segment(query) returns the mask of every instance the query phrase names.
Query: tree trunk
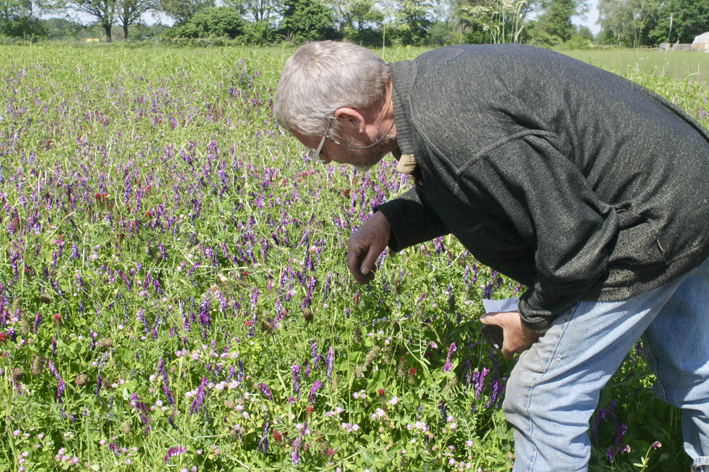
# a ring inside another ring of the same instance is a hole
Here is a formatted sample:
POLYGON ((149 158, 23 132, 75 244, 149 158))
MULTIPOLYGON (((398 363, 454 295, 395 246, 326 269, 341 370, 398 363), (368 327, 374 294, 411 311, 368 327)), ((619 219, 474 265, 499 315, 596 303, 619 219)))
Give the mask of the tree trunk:
POLYGON ((128 39, 128 26, 130 26, 126 23, 125 23, 121 26, 123 27, 124 35, 124 40, 127 41, 128 39))
POLYGON ((112 42, 111 29, 112 24, 104 24, 103 26, 106 33, 107 38, 107 42, 110 43, 112 42))

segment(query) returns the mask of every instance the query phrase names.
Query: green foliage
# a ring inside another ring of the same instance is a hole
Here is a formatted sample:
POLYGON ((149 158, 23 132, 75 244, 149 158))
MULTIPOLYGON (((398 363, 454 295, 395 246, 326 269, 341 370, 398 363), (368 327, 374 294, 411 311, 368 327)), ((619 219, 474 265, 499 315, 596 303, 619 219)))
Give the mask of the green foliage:
POLYGON ((48 36, 49 32, 45 22, 33 16, 23 16, 8 20, 0 20, 0 34, 10 37, 21 38, 28 38, 35 37, 40 38, 48 36))
POLYGON ((169 38, 189 38, 193 39, 214 37, 225 38, 235 38, 244 34, 245 28, 245 23, 239 14, 233 8, 225 7, 216 7, 212 8, 207 8, 197 13, 188 20, 173 27, 164 34, 169 38))
POLYGON ((545 4, 544 12, 538 19, 539 27, 546 35, 558 37, 563 41, 568 41, 574 33, 574 27, 570 18, 578 13, 578 0, 548 0, 545 4))
POLYGON ((484 1, 472 0, 458 0, 455 5, 457 16, 469 43, 519 43, 524 37, 523 32, 526 27, 525 18, 532 9, 534 3, 527 0, 488 0, 484 1))
POLYGON ((215 7, 215 0, 160 0, 160 5, 159 9, 178 23, 183 23, 202 10, 215 7))
POLYGON ((17 38, 45 37, 48 33, 45 24, 33 14, 33 3, 29 0, 0 0, 0 35, 17 38))
POLYGON ((318 0, 285 0, 283 3, 285 9, 283 13, 283 17, 280 24, 280 34, 287 40, 297 43, 301 43, 311 41, 333 39, 337 36, 333 24, 332 12, 318 0))
POLYGON ((658 14, 658 18, 649 36, 656 44, 660 42, 672 42, 691 43, 696 35, 709 31, 709 0, 668 0, 663 2, 658 14))

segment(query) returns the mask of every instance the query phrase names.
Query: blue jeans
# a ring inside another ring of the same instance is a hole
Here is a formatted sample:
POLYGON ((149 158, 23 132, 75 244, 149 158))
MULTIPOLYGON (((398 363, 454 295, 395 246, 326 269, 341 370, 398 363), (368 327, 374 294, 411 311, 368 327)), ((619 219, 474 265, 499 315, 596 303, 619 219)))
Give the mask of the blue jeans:
POLYGON ((550 329, 527 351, 520 356, 508 382, 503 408, 507 420, 514 426, 515 450, 514 472, 587 471, 590 454, 589 421, 598 403, 600 391, 623 361, 626 354, 641 336, 647 364, 658 379, 655 391, 658 397, 682 409, 682 423, 685 450, 694 461, 693 472, 709 472, 709 259, 701 266, 660 288, 618 302, 581 302, 557 318, 550 329))

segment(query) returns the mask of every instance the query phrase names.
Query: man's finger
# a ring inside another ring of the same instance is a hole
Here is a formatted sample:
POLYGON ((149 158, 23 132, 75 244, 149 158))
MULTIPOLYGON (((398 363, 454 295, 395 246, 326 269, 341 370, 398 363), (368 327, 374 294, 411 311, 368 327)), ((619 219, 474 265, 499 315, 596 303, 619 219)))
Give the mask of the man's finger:
POLYGON ((372 250, 371 245, 360 267, 361 273, 366 276, 370 274, 370 272, 376 270, 376 261, 379 255, 374 251, 372 250))
POLYGON ((364 276, 361 272, 361 262, 362 258, 361 256, 362 250, 358 248, 352 248, 347 253, 347 266, 357 282, 361 284, 365 283, 364 276))

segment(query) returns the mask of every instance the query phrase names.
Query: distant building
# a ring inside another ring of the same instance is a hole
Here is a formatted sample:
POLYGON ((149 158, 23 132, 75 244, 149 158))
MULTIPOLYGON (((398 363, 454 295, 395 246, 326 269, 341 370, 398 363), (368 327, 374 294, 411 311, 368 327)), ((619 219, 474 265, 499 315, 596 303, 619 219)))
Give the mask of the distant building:
POLYGON ((709 32, 696 36, 692 44, 692 49, 697 50, 709 50, 709 32))

